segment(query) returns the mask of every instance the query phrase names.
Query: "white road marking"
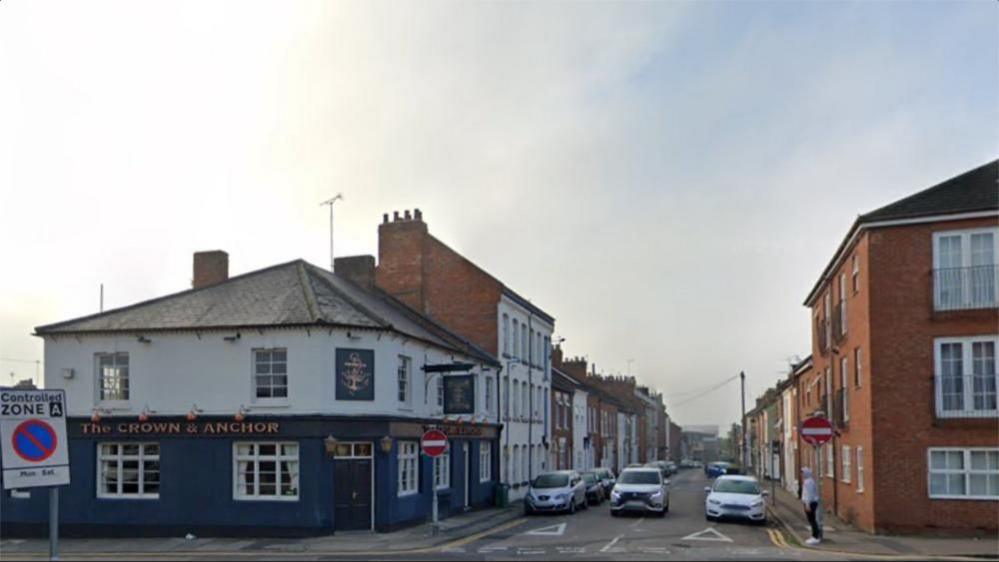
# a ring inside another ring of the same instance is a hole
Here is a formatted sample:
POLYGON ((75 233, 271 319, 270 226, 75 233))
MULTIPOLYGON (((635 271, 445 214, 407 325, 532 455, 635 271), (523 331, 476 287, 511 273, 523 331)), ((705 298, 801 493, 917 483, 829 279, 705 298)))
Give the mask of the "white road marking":
MULTIPOLYGON (((606 545, 600 550, 601 553, 610 552, 613 547, 625 536, 623 535, 619 535, 606 545)), ((616 552, 620 550, 615 550, 616 552)))
POLYGON ((516 551, 518 555, 535 555, 546 554, 546 549, 538 549, 520 548, 516 551))
POLYGON ((556 547, 556 551, 560 554, 583 554, 587 551, 585 547, 556 547))
POLYGON ((641 517, 634 523, 629 525, 632 529, 636 528, 639 526, 644 522, 645 518, 641 517))
POLYGON ((567 524, 565 523, 558 524, 539 528, 523 533, 524 535, 545 536, 560 536, 564 534, 567 524))
POLYGON ((450 547, 452 548, 447 548, 442 551, 442 552, 447 553, 466 553, 466 549, 463 547, 450 547))
POLYGON ((733 542, 733 540, 712 527, 709 527, 702 531, 685 536, 682 540, 694 540, 720 542, 733 542))
POLYGON ((643 553, 652 554, 668 554, 669 550, 665 547, 639 547, 639 551, 643 553))
POLYGON ((500 552, 509 550, 507 546, 490 545, 492 546, 487 546, 479 548, 478 552, 481 553, 500 552))

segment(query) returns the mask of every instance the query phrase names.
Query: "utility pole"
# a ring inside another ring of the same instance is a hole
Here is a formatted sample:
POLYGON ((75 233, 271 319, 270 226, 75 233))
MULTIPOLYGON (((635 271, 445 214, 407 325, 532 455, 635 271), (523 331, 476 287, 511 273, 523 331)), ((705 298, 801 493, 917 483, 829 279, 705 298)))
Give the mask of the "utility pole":
POLYGON ((748 436, 746 418, 746 403, 745 380, 745 372, 740 372, 741 387, 742 421, 742 441, 741 445, 742 459, 742 467, 743 471, 748 470, 749 465, 748 458, 748 444, 747 440, 748 436))
POLYGON ((330 216, 329 215, 330 227, 330 271, 333 271, 334 267, 334 236, 333 221, 334 217, 333 210, 333 206, 336 201, 344 199, 342 193, 337 193, 334 197, 321 203, 320 206, 329 206, 330 216))

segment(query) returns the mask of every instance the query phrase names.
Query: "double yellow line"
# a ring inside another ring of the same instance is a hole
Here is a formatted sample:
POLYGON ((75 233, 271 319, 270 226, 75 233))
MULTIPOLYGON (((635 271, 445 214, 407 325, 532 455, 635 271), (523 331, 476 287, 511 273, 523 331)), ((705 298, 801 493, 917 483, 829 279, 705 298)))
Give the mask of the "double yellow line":
POLYGON ((777 548, 782 549, 787 549, 791 548, 781 531, 773 528, 768 528, 767 531, 771 541, 777 548))

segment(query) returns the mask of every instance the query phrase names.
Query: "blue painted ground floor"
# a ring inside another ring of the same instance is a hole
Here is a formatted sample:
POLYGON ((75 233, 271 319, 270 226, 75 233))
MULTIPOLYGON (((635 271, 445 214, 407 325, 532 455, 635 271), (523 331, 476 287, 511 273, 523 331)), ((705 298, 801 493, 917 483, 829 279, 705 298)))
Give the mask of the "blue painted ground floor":
MULTIPOLYGON (((488 424, 440 425, 434 420, 376 417, 272 417, 222 418, 161 418, 139 423, 136 418, 68 419, 72 484, 60 488, 60 532, 68 536, 230 536, 296 536, 328 534, 343 530, 390 530, 430 520, 433 494, 437 492, 441 519, 459 511, 492 505, 499 471, 499 426, 488 424), (435 460, 420 454, 419 438, 428 427, 442 428, 450 436, 448 454, 435 460)), ((48 490, 40 488, 32 490, 4 490, 0 505, 0 537, 42 535, 47 527, 48 490)))

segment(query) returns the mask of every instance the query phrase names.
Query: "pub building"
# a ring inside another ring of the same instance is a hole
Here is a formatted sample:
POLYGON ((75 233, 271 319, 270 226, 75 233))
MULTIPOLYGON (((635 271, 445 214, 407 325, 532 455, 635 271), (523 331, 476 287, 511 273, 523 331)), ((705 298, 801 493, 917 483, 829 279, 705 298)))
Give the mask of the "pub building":
MULTIPOLYGON (((389 530, 429 520, 433 494, 438 493, 441 516, 493 504, 499 469, 498 379, 501 364, 491 355, 373 287, 373 257, 336 259, 336 274, 299 260, 228 278, 228 255, 215 251, 195 254, 194 288, 122 308, 37 328, 36 335, 44 339, 45 387, 66 390, 72 483, 60 492, 61 531, 68 536, 295 536, 328 534, 343 530, 389 530), (449 437, 448 452, 434 460, 420 453, 419 438, 428 428, 442 428, 449 437)), ((43 534, 47 526, 47 494, 40 490, 5 490, 0 501, 0 534, 5 537, 43 534)))

